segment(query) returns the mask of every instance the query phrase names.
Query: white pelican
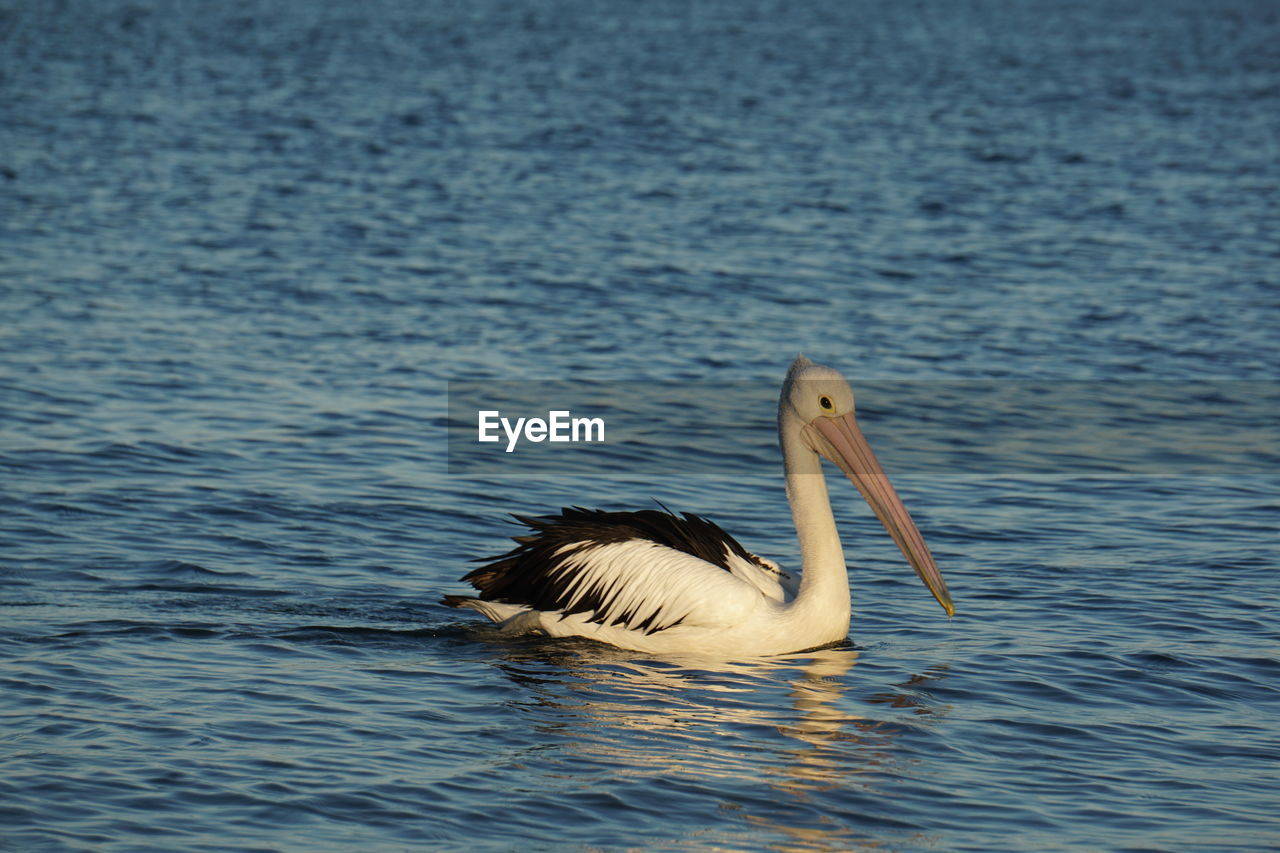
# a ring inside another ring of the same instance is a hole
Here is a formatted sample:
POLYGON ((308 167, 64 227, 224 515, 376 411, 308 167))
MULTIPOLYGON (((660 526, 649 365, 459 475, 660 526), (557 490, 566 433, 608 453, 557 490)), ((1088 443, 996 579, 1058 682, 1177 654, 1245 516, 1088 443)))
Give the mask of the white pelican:
POLYGON ((922 537, 856 424, 852 389, 839 372, 799 356, 791 366, 779 397, 778 424, 788 496, 804 566, 798 582, 774 563, 751 554, 717 525, 696 515, 658 511, 616 512, 566 508, 558 515, 517 519, 534 532, 514 538, 518 546, 462 578, 480 591, 479 597, 445 596, 443 604, 474 609, 511 632, 540 632, 557 637, 583 637, 646 653, 746 657, 809 650, 846 640, 851 614, 849 578, 819 458, 824 457, 836 464, 854 483, 913 568, 950 617, 955 612, 947 587, 922 537))

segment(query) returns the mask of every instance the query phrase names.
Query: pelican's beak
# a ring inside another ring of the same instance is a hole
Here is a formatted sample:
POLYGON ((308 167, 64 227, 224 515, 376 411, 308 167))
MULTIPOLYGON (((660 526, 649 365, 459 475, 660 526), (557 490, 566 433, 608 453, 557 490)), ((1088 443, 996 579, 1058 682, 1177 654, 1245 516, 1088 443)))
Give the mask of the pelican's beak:
POLYGON ((873 453, 851 412, 842 416, 818 416, 804 428, 814 448, 837 465, 856 486, 916 572, 949 616, 954 615, 954 607, 945 582, 919 531, 873 453))

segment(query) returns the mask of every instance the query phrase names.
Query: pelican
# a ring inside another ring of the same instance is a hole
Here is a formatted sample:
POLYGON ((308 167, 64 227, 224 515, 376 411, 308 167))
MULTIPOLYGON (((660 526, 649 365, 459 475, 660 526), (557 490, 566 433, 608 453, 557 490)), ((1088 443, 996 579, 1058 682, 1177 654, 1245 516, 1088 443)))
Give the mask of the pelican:
POLYGON ((539 632, 555 637, 582 637, 649 654, 689 654, 739 658, 809 650, 845 641, 851 624, 850 581, 821 466, 822 457, 834 463, 855 485, 922 581, 950 617, 955 612, 946 584, 918 529, 871 450, 855 419, 853 391, 839 372, 799 356, 790 367, 778 403, 778 426, 788 498, 803 558, 799 579, 772 562, 752 554, 714 523, 694 514, 654 510, 621 513, 568 507, 556 515, 514 518, 533 532, 515 538, 516 547, 461 578, 479 590, 479 597, 447 595, 441 603, 476 610, 510 633, 539 632))

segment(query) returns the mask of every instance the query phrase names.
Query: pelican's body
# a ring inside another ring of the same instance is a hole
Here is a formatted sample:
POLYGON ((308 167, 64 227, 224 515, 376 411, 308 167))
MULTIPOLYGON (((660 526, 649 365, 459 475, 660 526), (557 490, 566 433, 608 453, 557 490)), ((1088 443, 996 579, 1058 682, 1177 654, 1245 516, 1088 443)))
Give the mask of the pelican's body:
POLYGON ((446 596, 444 604, 478 610, 508 631, 582 637, 648 653, 692 653, 734 658, 808 650, 846 639, 852 609, 848 576, 821 466, 822 456, 832 460, 854 482, 930 590, 950 615, 954 611, 946 585, 914 524, 853 420, 853 393, 839 372, 799 357, 791 366, 779 400, 778 423, 788 494, 804 566, 799 579, 747 551, 719 527, 701 517, 656 511, 618 512, 566 509, 558 516, 519 519, 535 532, 516 538, 517 547, 464 577, 480 591, 480 597, 446 596))

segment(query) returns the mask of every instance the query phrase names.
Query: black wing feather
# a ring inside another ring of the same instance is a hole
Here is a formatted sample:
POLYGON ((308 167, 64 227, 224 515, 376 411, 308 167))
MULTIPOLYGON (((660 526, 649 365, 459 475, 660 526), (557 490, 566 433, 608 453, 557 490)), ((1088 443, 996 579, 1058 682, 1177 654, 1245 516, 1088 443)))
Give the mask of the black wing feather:
MULTIPOLYGON (((728 552, 764 567, 764 563, 713 522, 693 514, 654 510, 616 512, 570 507, 561 509, 561 514, 531 517, 513 515, 514 519, 534 532, 512 537, 517 546, 505 554, 481 559, 485 564, 461 578, 478 589, 482 600, 524 605, 544 612, 583 613, 606 613, 613 590, 599 587, 589 590, 573 603, 574 577, 557 569, 581 552, 598 545, 644 539, 688 554, 729 572, 728 552)), ((652 632, 672 625, 653 625, 651 617, 637 629, 652 632)), ((443 602, 456 607, 460 597, 450 596, 443 602)), ((610 620, 614 624, 627 622, 627 613, 610 620)), ((593 621, 604 622, 605 616, 593 621)))

